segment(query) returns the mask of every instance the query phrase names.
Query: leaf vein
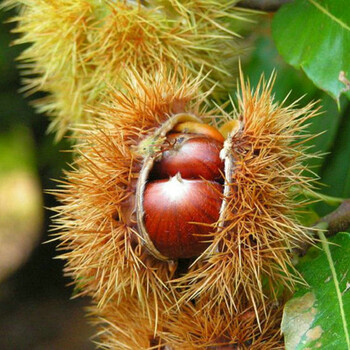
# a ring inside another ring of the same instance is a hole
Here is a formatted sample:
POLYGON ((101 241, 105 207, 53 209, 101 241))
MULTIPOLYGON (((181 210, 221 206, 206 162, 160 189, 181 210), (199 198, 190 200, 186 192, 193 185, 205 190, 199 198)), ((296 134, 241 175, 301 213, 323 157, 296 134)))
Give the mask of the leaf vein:
POLYGON ((344 310, 344 306, 342 296, 342 294, 339 287, 339 283, 334 264, 327 240, 323 232, 322 231, 318 231, 319 236, 321 240, 323 249, 324 249, 331 271, 332 274, 335 287, 337 296, 339 303, 340 312, 344 330, 346 340, 348 347, 349 350, 350 348, 350 338, 347 326, 347 322, 346 317, 344 310))
POLYGON ((343 21, 336 17, 325 8, 314 0, 307 0, 327 16, 331 18, 334 22, 338 23, 340 26, 349 31, 350 31, 350 27, 345 23, 343 21))

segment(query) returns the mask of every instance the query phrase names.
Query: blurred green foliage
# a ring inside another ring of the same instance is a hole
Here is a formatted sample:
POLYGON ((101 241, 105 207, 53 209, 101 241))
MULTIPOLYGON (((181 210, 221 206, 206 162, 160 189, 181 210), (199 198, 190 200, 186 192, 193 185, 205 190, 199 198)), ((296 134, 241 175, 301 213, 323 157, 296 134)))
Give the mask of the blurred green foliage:
MULTIPOLYGON (((23 47, 10 45, 15 38, 10 32, 15 24, 7 22, 9 18, 15 15, 14 11, 6 12, 0 11, 0 168, 1 191, 0 196, 0 246, 13 254, 13 267, 3 252, 0 258, 0 264, 3 270, 13 271, 29 256, 28 252, 37 247, 40 241, 46 241, 48 237, 48 210, 45 214, 46 219, 43 228, 43 199, 45 207, 51 207, 56 205, 54 197, 43 194, 43 189, 54 188, 55 184, 52 179, 60 177, 64 168, 71 159, 70 153, 62 153, 60 149, 69 149, 69 143, 64 141, 56 145, 53 140, 53 135, 47 135, 48 120, 42 115, 37 115, 30 105, 30 101, 34 98, 39 98, 41 95, 25 98, 19 91, 21 87, 21 80, 16 60, 23 47)), ((48 266, 46 255, 40 258, 48 266)), ((2 271, 1 277, 6 275, 6 271, 2 271)), ((54 252, 50 252, 50 261, 54 252)), ((54 249, 53 245, 46 250, 54 249)))
POLYGON ((19 70, 17 66, 16 58, 23 49, 21 46, 12 46, 11 42, 15 39, 15 35, 10 33, 14 27, 14 23, 9 23, 8 19, 15 15, 14 10, 8 12, 0 11, 0 120, 1 124, 0 133, 0 147, 2 167, 15 166, 15 162, 19 166, 24 163, 31 163, 30 167, 41 175, 44 187, 51 188, 54 186, 51 182, 50 178, 59 178, 62 172, 71 158, 70 153, 59 152, 64 149, 69 149, 69 143, 66 139, 59 143, 55 143, 53 135, 48 135, 46 131, 48 126, 47 118, 42 115, 38 115, 30 106, 30 101, 36 98, 41 98, 40 94, 26 99, 19 91, 21 87, 20 76, 19 70), (9 154, 5 154, 5 148, 12 150, 9 154))

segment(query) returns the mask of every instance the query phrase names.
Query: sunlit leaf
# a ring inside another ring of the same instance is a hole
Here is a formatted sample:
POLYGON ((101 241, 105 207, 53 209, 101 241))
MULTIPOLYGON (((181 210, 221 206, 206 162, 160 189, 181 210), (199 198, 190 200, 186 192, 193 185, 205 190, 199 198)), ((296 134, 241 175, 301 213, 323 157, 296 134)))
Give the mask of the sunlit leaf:
MULTIPOLYGON (((286 61, 297 68, 302 68, 313 82, 320 88, 326 91, 334 98, 338 100, 342 92, 350 90, 346 80, 350 78, 350 9, 348 0, 296 0, 287 4, 278 11, 274 18, 272 27, 274 40, 279 51, 286 61)), ((346 93, 349 98, 350 94, 346 93)))

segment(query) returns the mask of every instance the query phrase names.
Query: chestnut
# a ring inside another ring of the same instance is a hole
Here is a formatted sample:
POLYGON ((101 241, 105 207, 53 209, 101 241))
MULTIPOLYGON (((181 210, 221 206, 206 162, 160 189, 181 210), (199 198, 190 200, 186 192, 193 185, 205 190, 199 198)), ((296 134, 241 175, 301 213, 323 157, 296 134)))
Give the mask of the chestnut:
POLYGON ((150 239, 157 250, 163 255, 169 258, 189 258, 197 256, 201 254, 209 244, 210 238, 210 234, 214 232, 211 224, 217 222, 220 214, 220 209, 222 202, 222 195, 223 187, 218 183, 199 179, 193 180, 185 180, 179 174, 169 179, 157 180, 146 184, 143 201, 144 219, 144 223, 150 239))
POLYGON ((191 134, 179 134, 178 133, 168 135, 167 140, 167 148, 163 152, 159 161, 155 162, 151 177, 161 179, 173 176, 180 172, 182 178, 188 179, 195 178, 199 179, 201 178, 209 180, 221 180, 224 167, 224 163, 220 157, 220 152, 223 147, 223 143, 215 139, 201 135, 191 134))
POLYGON ((227 146, 221 133, 212 126, 205 124, 195 116, 187 113, 182 113, 172 116, 159 128, 140 142, 136 149, 137 155, 143 157, 143 164, 137 180, 135 199, 135 213, 138 236, 149 253, 157 259, 164 261, 199 257, 210 244, 214 236, 221 228, 221 217, 226 205, 227 187, 224 183, 224 177, 230 176, 233 162, 222 161, 222 157, 227 160, 227 146))

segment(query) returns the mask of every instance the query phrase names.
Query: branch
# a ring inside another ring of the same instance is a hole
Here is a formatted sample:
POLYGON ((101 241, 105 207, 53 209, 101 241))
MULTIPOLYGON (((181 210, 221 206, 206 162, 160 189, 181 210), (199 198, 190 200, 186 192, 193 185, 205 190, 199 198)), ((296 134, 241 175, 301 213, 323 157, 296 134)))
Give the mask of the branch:
POLYGON ((321 223, 327 223, 327 229, 326 236, 331 236, 339 232, 346 230, 350 225, 350 199, 348 199, 343 201, 339 207, 336 210, 322 218, 315 224, 315 226, 321 223))
POLYGON ((291 2, 293 0, 242 0, 237 3, 238 8, 239 7, 246 8, 264 11, 270 11, 272 12, 278 10, 283 4, 291 2))
MULTIPOLYGON (((316 236, 318 231, 313 229, 319 229, 326 230, 324 233, 326 237, 332 236, 339 232, 344 231, 350 227, 350 198, 342 202, 337 209, 322 218, 315 223, 309 233, 312 237, 316 236)), ((305 255, 307 251, 310 246, 310 242, 305 242, 296 252, 301 256, 305 255)))

